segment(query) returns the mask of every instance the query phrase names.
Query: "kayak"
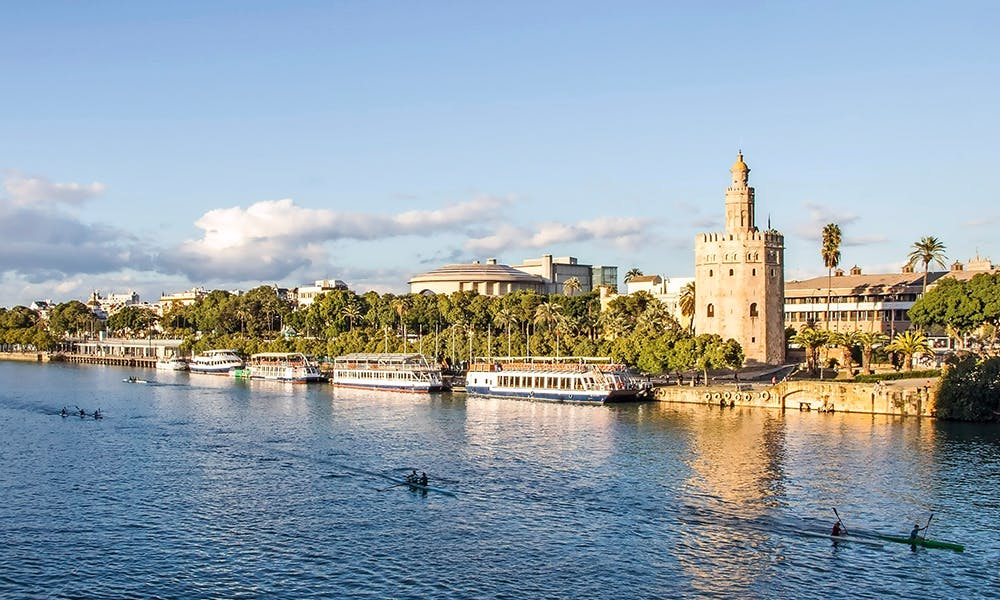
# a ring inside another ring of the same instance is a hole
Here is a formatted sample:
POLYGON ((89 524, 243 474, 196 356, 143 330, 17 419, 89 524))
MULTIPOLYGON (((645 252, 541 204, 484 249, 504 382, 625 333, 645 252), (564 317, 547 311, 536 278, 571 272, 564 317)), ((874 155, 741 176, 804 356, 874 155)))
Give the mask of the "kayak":
POLYGON ((921 538, 900 537, 896 536, 889 536, 881 534, 876 534, 877 539, 893 542, 906 544, 934 549, 947 549, 959 552, 964 552, 964 545, 952 542, 921 538))
POLYGON ((858 543, 875 547, 880 548, 884 547, 883 544, 873 540, 867 540, 862 538, 850 536, 835 536, 831 534, 825 534, 801 530, 796 530, 795 533, 806 536, 818 538, 825 538, 837 542, 845 542, 858 543))
POLYGON ((449 490, 434 487, 413 482, 404 482, 411 490, 418 491, 430 491, 454 497, 456 496, 456 493, 449 490))

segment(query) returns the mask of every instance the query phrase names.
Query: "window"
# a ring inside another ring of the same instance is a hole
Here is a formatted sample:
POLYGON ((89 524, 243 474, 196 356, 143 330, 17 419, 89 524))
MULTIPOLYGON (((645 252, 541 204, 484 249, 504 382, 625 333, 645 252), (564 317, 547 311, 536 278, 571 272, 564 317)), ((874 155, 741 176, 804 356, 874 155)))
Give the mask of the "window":
POLYGON ((751 303, 749 307, 749 316, 752 317, 757 317, 759 316, 758 312, 757 303, 751 303))
POLYGON ((752 269, 752 276, 756 276, 756 269, 754 269, 756 268, 752 269))
POLYGON ((734 275, 734 271, 733 269, 729 269, 729 276, 733 276, 734 275))
POLYGON ((714 317, 714 306, 713 304, 709 304, 707 305, 707 309, 706 316, 709 317, 714 317))
POLYGON ((709 277, 712 277, 714 273, 714 272, 711 268, 709 271, 709 277))

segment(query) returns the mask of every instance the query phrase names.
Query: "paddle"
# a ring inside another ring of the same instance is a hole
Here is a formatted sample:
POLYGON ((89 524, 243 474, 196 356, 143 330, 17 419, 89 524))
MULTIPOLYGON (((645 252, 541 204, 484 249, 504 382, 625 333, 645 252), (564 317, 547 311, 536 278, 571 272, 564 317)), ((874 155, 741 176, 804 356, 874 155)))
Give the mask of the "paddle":
POLYGON ((833 507, 833 510, 835 514, 842 526, 844 534, 846 535, 847 533, 846 524, 844 524, 836 508, 837 507, 833 507))
POLYGON ((398 483, 391 486, 389 486, 385 488, 377 489, 378 492, 386 491, 393 488, 402 486, 407 485, 409 485, 409 482, 401 482, 403 483, 398 483))
POLYGON ((929 527, 930 524, 932 519, 933 519, 934 513, 931 513, 931 514, 928 519, 927 523, 924 529, 923 539, 927 539, 927 534, 926 532, 929 527))

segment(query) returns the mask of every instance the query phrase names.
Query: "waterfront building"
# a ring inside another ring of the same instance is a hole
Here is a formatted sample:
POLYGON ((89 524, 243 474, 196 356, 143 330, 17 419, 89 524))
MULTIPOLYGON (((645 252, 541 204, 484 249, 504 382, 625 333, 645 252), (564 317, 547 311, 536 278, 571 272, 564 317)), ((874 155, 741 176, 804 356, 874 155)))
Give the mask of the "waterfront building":
POLYGON ((195 288, 187 291, 170 294, 162 294, 158 304, 158 312, 161 316, 176 306, 190 306, 195 304, 201 299, 208 295, 209 292, 202 288, 195 288))
POLYGON ((695 266, 696 300, 694 323, 695 331, 700 334, 717 334, 724 338, 732 338, 741 344, 748 362, 780 364, 784 361, 785 344, 783 311, 784 307, 784 242, 782 233, 770 228, 762 232, 755 226, 755 189, 748 185, 749 170, 741 152, 731 169, 731 184, 725 193, 725 232, 699 234, 695 241, 695 266))
MULTIPOLYGON (((838 268, 831 277, 825 275, 800 281, 788 281, 785 286, 785 325, 800 330, 806 326, 835 331, 852 331, 877 332, 891 335, 911 328, 908 311, 923 294, 923 274, 906 265, 899 274, 864 274, 856 265, 846 274, 838 268)), ((967 280, 981 273, 996 273, 990 260, 977 255, 966 264, 955 261, 949 271, 928 272, 927 283, 929 289, 945 278, 967 280)))
POLYGON ((311 286, 301 286, 295 289, 293 294, 297 308, 305 308, 315 302, 316 297, 324 293, 336 290, 347 290, 348 287, 346 283, 338 279, 332 280, 318 280, 311 286))
POLYGON ((498 264, 496 259, 490 258, 484 263, 477 262, 447 265, 423 274, 417 275, 409 280, 411 293, 434 294, 448 294, 458 291, 470 291, 489 296, 499 296, 520 290, 528 290, 544 294, 547 282, 540 276, 530 274, 503 264, 498 264))
POLYGON ((604 266, 579 263, 577 258, 568 256, 564 257, 554 257, 549 253, 539 258, 533 259, 526 259, 519 265, 514 265, 513 268, 542 278, 546 281, 544 293, 564 293, 563 286, 568 279, 575 277, 580 283, 580 293, 586 293, 592 291, 602 286, 609 286, 617 290, 617 283, 618 275, 616 266, 604 266))

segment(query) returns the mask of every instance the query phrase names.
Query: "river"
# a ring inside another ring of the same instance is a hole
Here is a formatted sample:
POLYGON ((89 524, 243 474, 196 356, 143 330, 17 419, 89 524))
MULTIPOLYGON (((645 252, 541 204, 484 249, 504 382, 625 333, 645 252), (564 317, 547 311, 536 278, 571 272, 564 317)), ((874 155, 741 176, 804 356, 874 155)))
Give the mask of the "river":
POLYGON ((1000 428, 911 418, 649 403, 597 406, 473 399, 458 394, 424 395, 342 392, 324 384, 309 386, 236 381, 223 377, 119 368, 0 361, 0 597, 9 598, 827 598, 1000 597, 1000 428), (849 530, 863 528, 904 535, 933 515, 928 537, 963 542, 966 552, 839 544, 797 533, 830 529, 836 507, 849 530), (388 486, 412 469, 428 473, 432 485, 453 491, 455 496, 388 486), (103 411, 103 419, 58 416, 62 407, 103 411), (122 382, 130 374, 151 380, 147 385, 122 382))

